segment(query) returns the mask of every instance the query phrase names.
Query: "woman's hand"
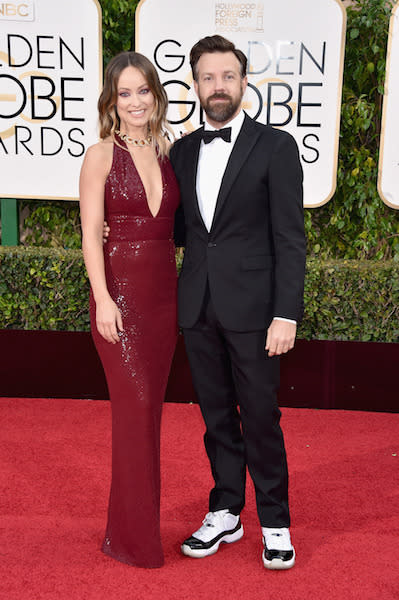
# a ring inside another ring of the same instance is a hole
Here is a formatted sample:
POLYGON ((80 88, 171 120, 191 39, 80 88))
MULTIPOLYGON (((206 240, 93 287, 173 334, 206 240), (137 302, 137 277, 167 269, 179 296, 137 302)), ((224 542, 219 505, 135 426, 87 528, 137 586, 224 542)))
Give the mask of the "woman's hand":
POLYGON ((102 232, 103 239, 103 243, 105 244, 107 241, 110 231, 110 227, 109 227, 107 222, 105 221, 104 220, 103 227, 103 234, 102 232))
POLYGON ((111 298, 107 298, 96 303, 96 322, 97 328, 101 336, 109 342, 114 344, 120 341, 118 331, 123 331, 123 326, 121 314, 115 303, 111 298))

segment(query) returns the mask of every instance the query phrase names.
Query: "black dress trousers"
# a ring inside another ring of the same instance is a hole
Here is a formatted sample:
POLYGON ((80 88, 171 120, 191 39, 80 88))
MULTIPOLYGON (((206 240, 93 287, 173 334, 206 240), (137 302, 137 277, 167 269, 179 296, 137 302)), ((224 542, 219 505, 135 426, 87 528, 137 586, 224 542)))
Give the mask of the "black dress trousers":
POLYGON ((268 527, 289 527, 290 521, 288 502, 288 471, 283 436, 279 423, 281 414, 278 407, 276 394, 279 386, 279 357, 267 357, 265 349, 266 331, 235 332, 223 329, 214 310, 208 287, 205 296, 200 318, 193 327, 184 329, 185 343, 195 388, 206 427, 204 440, 215 484, 210 494, 209 511, 215 511, 228 508, 233 514, 240 514, 245 502, 246 465, 254 483, 256 496, 257 509, 261 526, 268 527))

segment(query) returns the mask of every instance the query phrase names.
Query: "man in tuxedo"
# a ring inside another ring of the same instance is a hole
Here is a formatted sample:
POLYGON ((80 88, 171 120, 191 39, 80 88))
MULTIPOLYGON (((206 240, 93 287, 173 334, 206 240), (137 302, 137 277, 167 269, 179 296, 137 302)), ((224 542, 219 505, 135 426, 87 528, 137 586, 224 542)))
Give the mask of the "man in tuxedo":
POLYGON ((285 450, 276 395, 279 384, 279 356, 294 347, 296 325, 302 316, 305 261, 305 240, 303 223, 302 174, 296 143, 289 133, 255 122, 242 111, 241 103, 247 85, 246 56, 225 38, 216 35, 203 38, 191 49, 190 59, 195 89, 206 116, 205 126, 177 141, 171 149, 170 158, 180 185, 182 203, 176 219, 176 243, 186 247, 178 292, 179 322, 183 331, 194 384, 206 426, 204 440, 215 484, 210 493, 209 508, 201 527, 185 540, 181 548, 184 555, 202 558, 216 552, 221 542, 232 543, 243 536, 240 514, 245 502, 246 466, 255 485, 257 509, 263 536, 262 560, 265 567, 271 569, 288 569, 294 565, 295 555, 289 533, 288 478, 285 450))

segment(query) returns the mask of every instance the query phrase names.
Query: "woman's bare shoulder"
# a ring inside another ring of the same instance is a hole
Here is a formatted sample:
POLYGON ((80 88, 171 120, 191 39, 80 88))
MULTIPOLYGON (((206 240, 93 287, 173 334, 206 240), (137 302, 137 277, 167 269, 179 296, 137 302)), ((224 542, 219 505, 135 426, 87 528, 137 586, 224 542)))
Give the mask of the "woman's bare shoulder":
POLYGON ((107 176, 112 166, 113 154, 113 141, 111 137, 109 137, 87 148, 84 160, 83 169, 87 168, 91 171, 96 171, 97 173, 101 173, 107 176))
POLYGON ((113 141, 112 137, 109 137, 89 147, 86 152, 87 156, 94 159, 107 160, 113 155, 113 141))

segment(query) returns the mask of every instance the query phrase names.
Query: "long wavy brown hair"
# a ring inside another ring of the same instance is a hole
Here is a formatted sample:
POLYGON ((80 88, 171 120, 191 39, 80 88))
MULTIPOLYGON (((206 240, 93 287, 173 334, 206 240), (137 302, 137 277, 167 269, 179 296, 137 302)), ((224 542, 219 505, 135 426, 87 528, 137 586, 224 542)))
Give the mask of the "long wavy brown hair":
POLYGON ((168 99, 154 66, 144 55, 136 52, 122 52, 111 59, 105 72, 103 89, 98 102, 100 129, 101 140, 114 134, 115 130, 120 128, 120 120, 116 109, 118 80, 122 72, 126 67, 133 66, 141 71, 154 97, 155 104, 153 112, 149 120, 149 129, 153 142, 157 149, 160 156, 166 155, 168 151, 168 132, 173 138, 173 133, 167 122, 166 115, 168 104, 168 99))

